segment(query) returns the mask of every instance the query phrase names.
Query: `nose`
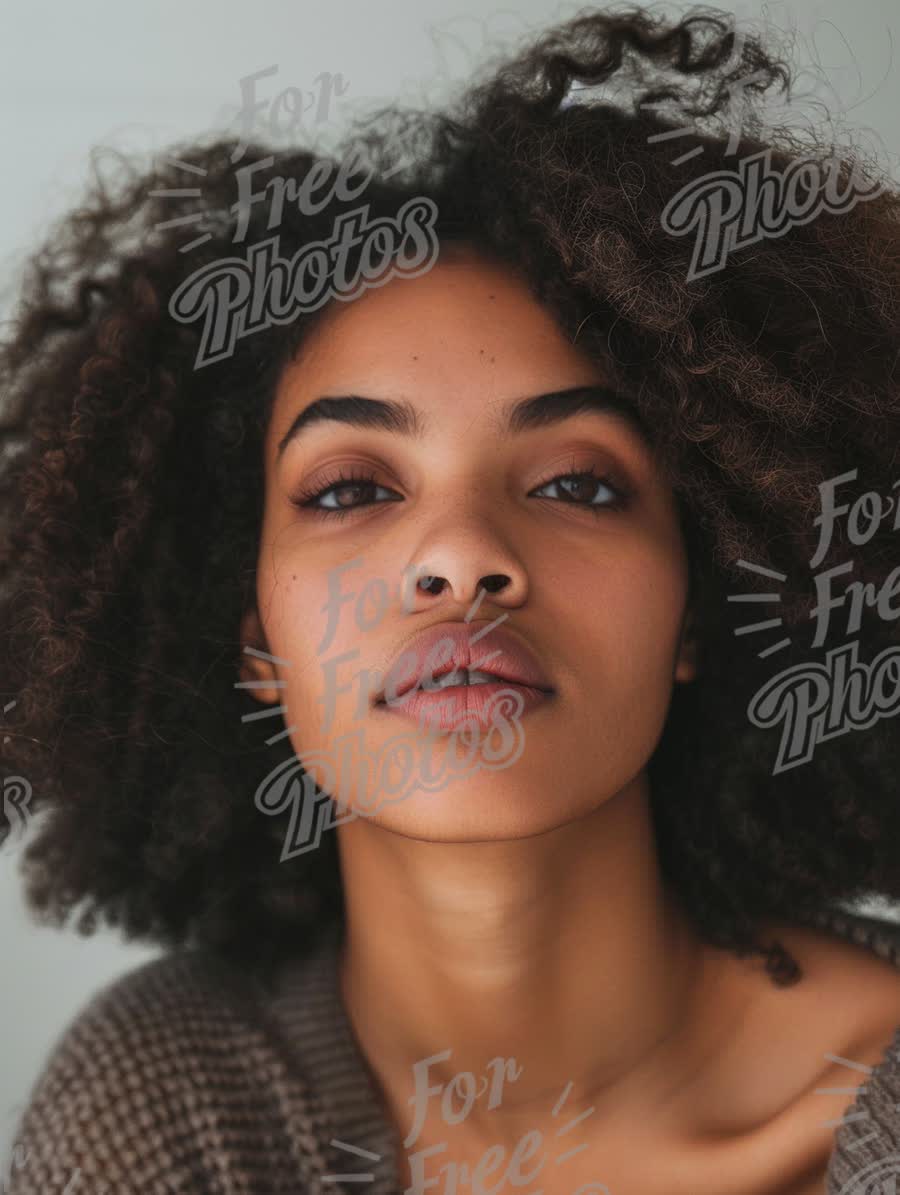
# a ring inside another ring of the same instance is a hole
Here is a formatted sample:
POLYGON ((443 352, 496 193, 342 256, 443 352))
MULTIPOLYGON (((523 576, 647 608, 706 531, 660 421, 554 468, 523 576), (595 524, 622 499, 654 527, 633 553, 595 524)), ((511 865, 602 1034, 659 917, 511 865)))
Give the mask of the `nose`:
POLYGON ((498 537, 485 529, 484 524, 463 529, 455 522, 452 528, 445 522, 440 529, 433 529, 427 542, 419 544, 413 560, 408 567, 418 578, 411 601, 415 610, 434 608, 437 603, 456 603, 467 609, 487 593, 503 606, 519 606, 526 601, 529 589, 526 568, 519 555, 498 537))
MULTIPOLYGON (((495 593, 500 591, 511 583, 511 579, 506 574, 491 574, 481 579, 479 583, 479 589, 483 587, 487 593, 495 593)), ((446 577, 426 576, 419 579, 419 587, 425 592, 436 594, 441 592, 448 584, 446 577)))

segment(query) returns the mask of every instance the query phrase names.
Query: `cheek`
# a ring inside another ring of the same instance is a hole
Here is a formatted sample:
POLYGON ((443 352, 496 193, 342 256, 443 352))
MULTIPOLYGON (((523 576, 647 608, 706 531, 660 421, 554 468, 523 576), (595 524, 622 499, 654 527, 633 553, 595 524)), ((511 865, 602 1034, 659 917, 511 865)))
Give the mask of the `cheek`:
MULTIPOLYGON (((330 623, 336 616, 342 625, 352 624, 353 618, 350 606, 343 606, 331 599, 335 612, 329 610, 329 576, 338 571, 330 566, 292 517, 279 509, 275 499, 271 499, 271 507, 264 521, 262 542, 257 563, 257 602, 272 654, 290 662, 290 669, 285 665, 283 678, 291 687, 297 684, 298 675, 317 672, 317 661, 331 650, 336 636, 330 623)), ((353 585, 346 580, 339 588, 348 589, 353 585)))
POLYGON ((276 665, 280 680, 285 683, 279 698, 287 707, 284 717, 293 719, 298 704, 306 707, 314 701, 321 686, 322 660, 335 650, 334 642, 328 650, 320 650, 325 639, 328 617, 326 608, 327 587, 320 578, 304 572, 284 560, 273 563, 270 557, 269 565, 257 569, 257 599, 269 653, 280 661, 276 665))
POLYGON ((284 687, 279 691, 286 727, 292 727, 291 740, 297 752, 321 749, 337 735, 367 722, 371 694, 380 678, 371 660, 379 632, 398 616, 399 589, 392 605, 386 581, 371 574, 364 561, 358 568, 343 561, 334 566, 324 562, 312 567, 307 560, 303 569, 282 559, 274 564, 257 570, 257 594, 270 654, 284 662, 276 665, 284 687))
POLYGON ((609 694, 650 693, 668 689, 677 658, 687 587, 684 557, 673 551, 671 544, 648 539, 631 541, 627 550, 605 552, 601 565, 595 559, 577 569, 560 569, 567 597, 555 603, 558 622, 578 659, 584 660, 609 694), (581 644, 588 650, 582 656, 581 644))

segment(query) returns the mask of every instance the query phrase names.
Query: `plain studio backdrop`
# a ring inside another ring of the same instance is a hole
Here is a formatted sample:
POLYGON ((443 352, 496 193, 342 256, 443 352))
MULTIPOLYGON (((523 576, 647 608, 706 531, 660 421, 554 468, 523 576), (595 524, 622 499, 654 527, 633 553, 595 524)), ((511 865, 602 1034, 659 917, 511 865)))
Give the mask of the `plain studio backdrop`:
MULTIPOLYGON (((525 0, 497 9, 450 0, 332 0, 327 4, 263 0, 248 5, 232 0, 139 0, 79 0, 76 4, 5 0, 0 48, 0 88, 6 185, 0 193, 0 318, 9 319, 24 258, 58 216, 79 200, 87 176, 90 150, 101 145, 150 157, 180 138, 230 126, 240 104, 242 78, 276 68, 257 81, 257 97, 272 101, 289 87, 314 96, 303 126, 326 147, 353 116, 388 103, 432 104, 452 95, 486 59, 531 33, 583 10, 581 5, 525 0)), ((159 953, 152 947, 125 943, 108 929, 84 940, 75 933, 37 926, 26 917, 17 869, 24 841, 16 834, 0 853, 0 933, 2 940, 0 1107, 0 1174, 6 1171, 15 1123, 53 1043, 97 988, 159 953)), ((805 68, 796 90, 828 112, 836 130, 854 129, 854 141, 877 153, 898 178, 897 115, 900 110, 900 65, 894 60, 900 14, 895 0, 872 0, 848 8, 843 0, 721 5, 762 33, 770 26, 791 36, 795 63, 805 68)), ((662 14, 681 15, 688 5, 653 5, 662 14)), ((261 133, 268 134, 273 104, 262 113, 261 133)), ((290 120, 287 99, 277 113, 284 128, 290 120)))

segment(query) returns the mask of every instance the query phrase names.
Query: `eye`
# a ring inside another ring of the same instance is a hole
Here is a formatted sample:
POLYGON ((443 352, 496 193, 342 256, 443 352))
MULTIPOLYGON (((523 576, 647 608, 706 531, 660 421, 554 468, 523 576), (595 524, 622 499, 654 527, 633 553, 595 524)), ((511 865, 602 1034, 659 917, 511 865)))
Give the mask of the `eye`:
POLYGON ((571 504, 585 507, 597 514, 610 510, 623 510, 629 505, 630 494, 624 489, 613 483, 611 479, 598 473, 592 468, 560 474, 541 485, 534 493, 554 487, 565 496, 558 500, 571 504), (588 495, 588 501, 583 501, 584 495, 588 495))
MULTIPOLYGON (((341 519, 353 511, 382 503, 375 501, 359 501, 359 497, 377 491, 389 495, 395 492, 377 484, 374 476, 369 473, 342 475, 317 490, 298 493, 291 500, 294 505, 319 517, 341 519), (319 505, 326 499, 332 499, 332 505, 319 505)), ((598 515, 606 511, 626 509, 631 495, 607 477, 596 473, 592 468, 557 475, 538 487, 532 494, 555 487, 562 497, 550 496, 552 500, 583 507, 598 515)), ((398 496, 385 499, 391 501, 403 500, 398 496)))
MULTIPOLYGON (((393 492, 384 487, 376 485, 376 478, 370 473, 345 475, 341 473, 339 477, 318 490, 308 491, 297 494, 291 500, 294 505, 306 510, 318 517, 341 519, 354 510, 374 504, 370 502, 352 502, 353 497, 370 492, 373 488, 389 494, 393 492), (333 498, 337 505, 319 505, 319 501, 327 497, 333 498), (341 500, 349 497, 350 502, 341 500)), ((398 500, 391 498, 387 501, 398 500)))

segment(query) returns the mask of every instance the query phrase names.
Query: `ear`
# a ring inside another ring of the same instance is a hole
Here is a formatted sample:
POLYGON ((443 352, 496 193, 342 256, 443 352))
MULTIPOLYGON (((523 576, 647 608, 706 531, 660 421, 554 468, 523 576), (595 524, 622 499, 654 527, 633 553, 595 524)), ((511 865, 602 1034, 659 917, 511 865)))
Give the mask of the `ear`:
POLYGON ((246 689, 255 699, 264 704, 271 704, 280 701, 279 687, 274 684, 278 679, 272 662, 245 650, 245 646, 264 652, 268 651, 266 639, 256 608, 247 609, 241 620, 240 629, 241 657, 238 670, 241 682, 253 682, 252 686, 246 689))
POLYGON ((693 611, 689 610, 685 617, 674 676, 676 682, 685 683, 695 679, 699 671, 698 662, 699 647, 693 611))

